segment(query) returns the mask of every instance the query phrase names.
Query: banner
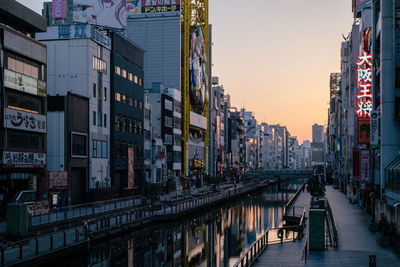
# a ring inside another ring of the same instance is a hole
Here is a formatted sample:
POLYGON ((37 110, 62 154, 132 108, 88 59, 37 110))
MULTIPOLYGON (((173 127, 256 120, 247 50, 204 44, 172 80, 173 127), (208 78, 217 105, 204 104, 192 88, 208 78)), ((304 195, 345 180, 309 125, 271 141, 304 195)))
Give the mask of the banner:
POLYGON ((126 0, 73 0, 73 22, 85 23, 120 29, 122 28, 126 28, 126 0))
POLYGON ((52 3, 52 18, 55 19, 65 19, 66 17, 66 0, 53 0, 52 3))
POLYGON ((360 153, 360 178, 362 183, 367 183, 369 182, 369 178, 370 160, 370 154, 369 150, 361 150, 360 153))
POLYGON ((68 186, 68 176, 67 172, 48 172, 47 174, 49 178, 49 188, 52 189, 60 189, 67 188, 68 186))
POLYGON ((129 147, 128 150, 128 184, 128 189, 133 189, 134 187, 134 149, 131 147, 129 147))
POLYGON ((2 160, 3 168, 45 168, 46 166, 46 155, 45 153, 35 152, 27 152, 7 151, 3 151, 2 157, 3 156, 2 160))
POLYGON ((379 111, 373 111, 371 112, 370 123, 370 140, 371 148, 375 148, 378 146, 379 142, 379 116, 379 111))
POLYGON ((4 114, 4 128, 8 128, 34 132, 46 133, 46 116, 27 112, 6 108, 5 107, 4 114))

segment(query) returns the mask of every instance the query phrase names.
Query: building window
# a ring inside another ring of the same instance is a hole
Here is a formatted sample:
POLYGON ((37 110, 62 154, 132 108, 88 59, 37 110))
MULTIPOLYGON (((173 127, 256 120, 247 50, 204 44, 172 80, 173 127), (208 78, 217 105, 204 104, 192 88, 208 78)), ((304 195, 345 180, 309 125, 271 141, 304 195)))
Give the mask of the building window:
POLYGON ((139 104, 139 109, 142 110, 143 108, 143 102, 139 101, 138 100, 139 104))
POLYGON ((169 134, 165 134, 164 139, 164 143, 167 145, 172 145, 172 135, 169 134))
POLYGON ((150 131, 148 130, 144 130, 144 137, 146 140, 150 140, 150 131))
POLYGON ((181 119, 177 117, 174 117, 174 128, 177 129, 181 129, 181 119))
POLYGON ((98 99, 101 100, 102 100, 102 91, 101 87, 98 87, 98 99))
POLYGON ((126 95, 122 95, 122 103, 126 104, 127 102, 127 96, 126 95))
POLYGON ((93 56, 93 66, 92 66, 94 70, 99 71, 97 72, 107 73, 107 62, 95 56, 93 56))
POLYGON ((130 118, 128 121, 128 132, 131 133, 133 132, 133 122, 130 118))
POLYGON ((87 136, 86 134, 72 133, 71 136, 71 157, 86 157, 87 155, 86 143, 87 141, 87 136))
POLYGON ((92 114, 93 114, 92 122, 93 120, 93 125, 96 125, 96 119, 97 121, 96 113, 94 110, 92 114))
POLYGON ((145 119, 148 120, 150 120, 151 112, 151 110, 149 109, 145 109, 144 116, 145 114, 145 119))
POLYGON ((129 102, 129 106, 133 106, 133 98, 131 97, 129 97, 128 104, 129 102))
POLYGON ((107 114, 104 114, 104 127, 107 128, 107 114))
POLYGON ((115 71, 117 75, 121 75, 121 70, 119 66, 116 66, 115 69, 115 71))
POLYGON ((96 98, 96 85, 97 84, 93 83, 93 97, 96 98))
POLYGON ((122 132, 126 132, 127 128, 126 130, 127 126, 127 118, 124 116, 122 116, 121 123, 121 130, 122 132))
POLYGON ((167 99, 165 99, 164 104, 165 109, 170 110, 168 111, 173 111, 173 108, 172 101, 171 101, 167 99))
POLYGON ((94 140, 93 138, 92 143, 92 157, 95 158, 108 158, 108 152, 107 154, 108 148, 108 142, 106 141, 98 140, 94 140))
POLYGON ((107 89, 108 88, 104 87, 104 101, 107 101, 107 89))
POLYGON ((134 83, 137 84, 138 84, 138 78, 135 74, 134 79, 134 83))
POLYGON ((133 77, 132 73, 128 73, 128 79, 131 81, 133 81, 133 77))
POLYGON ((181 146, 181 135, 179 134, 174 134, 174 145, 177 146, 181 146))
POLYGON ((121 94, 117 92, 115 94, 115 99, 117 102, 121 102, 121 94))
POLYGON ((138 102, 135 98, 134 100, 134 107, 137 108, 138 108, 138 102))
POLYGON ((127 73, 125 69, 122 69, 121 71, 121 75, 123 78, 127 78, 127 73))
POLYGON ((165 126, 171 128, 172 128, 172 118, 170 117, 165 116, 165 126))
POLYGON ((144 152, 144 156, 146 160, 150 160, 150 150, 145 149, 144 152))
POLYGON ((139 80, 139 85, 142 86, 143 86, 142 81, 142 79, 140 77, 139 79, 138 82, 139 80))
POLYGON ((121 119, 120 115, 117 115, 115 118, 115 130, 117 131, 121 131, 121 119))
POLYGON ((102 121, 103 123, 103 119, 102 112, 98 112, 98 125, 100 128, 103 124, 102 121))

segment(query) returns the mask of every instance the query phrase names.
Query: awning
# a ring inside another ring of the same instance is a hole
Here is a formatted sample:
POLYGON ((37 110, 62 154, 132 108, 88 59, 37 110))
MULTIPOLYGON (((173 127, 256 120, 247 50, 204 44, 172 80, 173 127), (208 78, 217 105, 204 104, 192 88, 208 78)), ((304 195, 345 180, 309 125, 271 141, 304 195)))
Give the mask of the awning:
POLYGON ((385 171, 400 171, 400 156, 397 156, 385 169, 385 171))

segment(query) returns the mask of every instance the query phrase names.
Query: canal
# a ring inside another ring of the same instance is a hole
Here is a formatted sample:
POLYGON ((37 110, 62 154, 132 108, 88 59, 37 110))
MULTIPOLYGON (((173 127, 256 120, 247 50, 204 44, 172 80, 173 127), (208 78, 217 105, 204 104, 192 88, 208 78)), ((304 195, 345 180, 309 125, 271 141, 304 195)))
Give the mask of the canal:
POLYGON ((295 184, 286 185, 284 190, 280 190, 275 186, 268 188, 262 192, 257 192, 232 202, 220 205, 207 209, 188 218, 184 221, 178 221, 173 224, 165 225, 156 225, 135 231, 130 234, 93 247, 87 252, 71 257, 56 265, 58 266, 125 266, 129 267, 140 266, 158 267, 165 266, 232 266, 251 244, 268 229, 282 226, 283 210, 284 205, 301 185, 295 184))

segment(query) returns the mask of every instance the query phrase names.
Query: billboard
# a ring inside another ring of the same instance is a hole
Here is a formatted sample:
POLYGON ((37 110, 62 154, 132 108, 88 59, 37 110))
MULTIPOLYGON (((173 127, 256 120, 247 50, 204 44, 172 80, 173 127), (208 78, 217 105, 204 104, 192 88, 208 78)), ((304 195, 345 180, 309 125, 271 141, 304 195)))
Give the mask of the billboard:
POLYGON ((190 35, 190 41, 189 48, 190 46, 189 59, 189 94, 190 102, 194 112, 201 114, 203 112, 207 98, 208 87, 207 60, 207 53, 204 39, 202 30, 200 26, 196 26, 193 30, 190 35))
POLYGON ((47 174, 49 178, 48 177, 49 184, 49 188, 52 189, 60 189, 67 188, 68 186, 68 176, 67 172, 63 171, 58 171, 60 172, 48 172, 47 174))
POLYGON ((126 28, 126 0, 73 0, 73 21, 75 22, 92 24, 114 28, 126 28))
POLYGON ((180 0, 126 0, 126 9, 127 15, 132 15, 152 13, 156 13, 171 12, 180 11, 180 0))
POLYGON ((65 19, 66 17, 66 0, 53 0, 52 3, 52 18, 55 19, 65 19))
POLYGON ((134 149, 131 147, 129 147, 128 150, 128 181, 127 185, 128 189, 133 189, 134 187, 134 149))

